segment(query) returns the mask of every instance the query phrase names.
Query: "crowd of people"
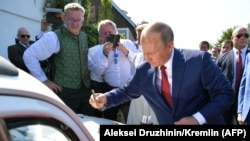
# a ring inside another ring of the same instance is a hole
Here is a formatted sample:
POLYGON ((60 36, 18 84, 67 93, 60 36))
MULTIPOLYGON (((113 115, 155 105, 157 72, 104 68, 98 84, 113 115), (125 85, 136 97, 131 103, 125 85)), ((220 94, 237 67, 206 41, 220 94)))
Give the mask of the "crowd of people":
POLYGON ((119 35, 116 24, 109 19, 101 20, 98 24, 97 30, 99 43, 93 47, 89 47, 86 33, 81 30, 83 25, 85 10, 80 4, 72 2, 65 5, 64 12, 61 16, 63 22, 62 26, 53 31, 48 29, 49 25, 44 16, 41 21, 41 30, 36 37, 36 41, 31 41, 28 29, 24 27, 20 27, 17 32, 16 44, 12 45, 8 47, 8 55, 9 59, 13 64, 22 69, 42 82, 59 96, 75 113, 79 113, 91 116, 101 117, 129 124, 160 124, 183 125, 223 124, 234 125, 243 125, 250 124, 250 97, 249 93, 250 85, 250 73, 246 70, 250 68, 250 55, 248 55, 249 50, 247 45, 249 36, 247 28, 241 26, 234 29, 231 38, 222 42, 220 47, 214 47, 210 49, 210 45, 208 41, 201 41, 197 50, 183 49, 175 47, 174 42, 174 32, 169 24, 160 21, 151 23, 147 21, 141 21, 136 25, 135 29, 137 36, 135 41, 127 39, 120 39, 117 43, 109 40, 110 35, 119 35), (48 59, 52 65, 53 73, 48 76, 45 70, 48 64, 48 59))

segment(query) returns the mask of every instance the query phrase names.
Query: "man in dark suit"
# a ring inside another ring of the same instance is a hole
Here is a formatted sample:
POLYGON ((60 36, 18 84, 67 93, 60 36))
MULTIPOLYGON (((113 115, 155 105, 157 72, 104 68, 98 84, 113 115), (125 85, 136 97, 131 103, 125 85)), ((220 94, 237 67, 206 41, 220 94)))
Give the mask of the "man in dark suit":
MULTIPOLYGON (((30 40, 30 34, 28 30, 24 27, 20 27, 17 32, 17 38, 15 38, 15 40, 16 44, 8 46, 8 57, 11 62, 17 67, 29 73, 29 71, 25 64, 24 63, 23 59, 23 55, 25 51, 29 46, 35 42, 30 40)), ((36 35, 37 40, 42 37, 42 33, 46 32, 43 30, 46 29, 47 29, 49 25, 47 24, 45 25, 41 24, 41 30, 39 34, 38 33, 39 37, 37 36, 36 35)), ((40 61, 40 64, 42 68, 43 68, 46 73, 48 65, 48 60, 43 60, 45 61, 40 61)))
POLYGON ((159 124, 165 124, 186 125, 190 124, 194 125, 211 124, 226 124, 222 115, 233 103, 233 90, 229 82, 222 73, 220 69, 212 61, 208 52, 201 51, 197 50, 179 49, 174 48, 174 35, 171 27, 164 23, 160 22, 155 22, 146 26, 142 32, 141 39, 142 50, 146 61, 137 67, 134 77, 128 85, 122 88, 115 89, 104 94, 97 93, 95 100, 92 95, 89 100, 90 104, 94 107, 103 110, 125 102, 133 98, 136 98, 143 95, 155 113, 159 124), (170 97, 167 101, 164 98, 165 91, 161 88, 169 85, 170 97), (167 67, 166 71, 159 70, 162 66, 167 67), (164 80, 169 82, 161 84, 164 80), (165 78, 167 73, 168 78, 165 78))
POLYGON ((8 57, 11 62, 17 67, 29 73, 29 71, 24 63, 23 58, 22 59, 25 50, 33 43, 34 43, 34 41, 30 41, 30 34, 26 28, 22 27, 20 28, 19 28, 17 33, 16 44, 8 47, 8 57))
MULTIPOLYGON (((236 121, 237 123, 237 107, 238 91, 239 87, 236 82, 236 61, 237 51, 238 51, 242 52, 240 53, 242 62, 241 68, 243 71, 244 65, 244 63, 247 53, 249 53, 249 51, 247 48, 248 35, 247 28, 243 27, 238 27, 233 31, 231 39, 233 43, 234 46, 233 49, 225 53, 219 55, 217 60, 216 63, 221 69, 223 73, 230 82, 232 87, 234 90, 234 103, 230 109, 224 113, 224 117, 226 121, 227 124, 235 124, 236 121)), ((239 82, 240 82, 241 77, 240 75, 239 82)))

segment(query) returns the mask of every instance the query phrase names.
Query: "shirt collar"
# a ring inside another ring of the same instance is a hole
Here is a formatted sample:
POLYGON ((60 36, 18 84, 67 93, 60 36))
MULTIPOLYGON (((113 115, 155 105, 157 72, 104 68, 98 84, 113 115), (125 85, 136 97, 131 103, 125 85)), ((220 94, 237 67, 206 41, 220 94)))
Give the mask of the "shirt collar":
MULTIPOLYGON (((167 69, 168 67, 168 70, 172 70, 172 65, 174 53, 174 49, 173 47, 171 54, 171 55, 168 61, 167 62, 166 61, 164 65, 167 69)), ((159 68, 160 70, 160 65, 159 68)))

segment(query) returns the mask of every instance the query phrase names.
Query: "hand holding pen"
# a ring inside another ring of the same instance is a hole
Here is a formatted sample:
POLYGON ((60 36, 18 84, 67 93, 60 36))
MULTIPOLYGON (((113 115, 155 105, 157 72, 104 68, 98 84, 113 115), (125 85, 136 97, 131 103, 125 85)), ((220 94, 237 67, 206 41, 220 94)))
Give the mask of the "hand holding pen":
POLYGON ((107 99, 105 95, 101 93, 95 93, 94 89, 93 91, 92 89, 92 94, 89 100, 90 105, 94 108, 96 109, 100 109, 98 110, 102 109, 107 102, 107 99))

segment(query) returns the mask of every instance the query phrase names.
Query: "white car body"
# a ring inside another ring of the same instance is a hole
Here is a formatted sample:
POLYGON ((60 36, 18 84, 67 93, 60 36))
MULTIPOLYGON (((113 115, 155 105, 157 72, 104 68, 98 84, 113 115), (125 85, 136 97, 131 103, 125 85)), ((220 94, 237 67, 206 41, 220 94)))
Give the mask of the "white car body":
POLYGON ((77 114, 76 114, 68 107, 64 103, 55 93, 42 83, 29 74, 17 68, 7 60, 0 56, 0 126, 0 141, 10 141, 19 140, 28 141, 32 140, 55 141, 67 141, 76 140, 87 141, 100 140, 99 130, 100 128, 100 124, 116 125, 121 123, 106 119, 77 114))

